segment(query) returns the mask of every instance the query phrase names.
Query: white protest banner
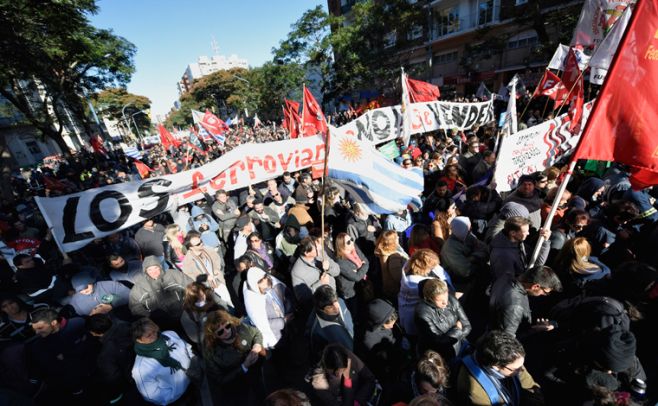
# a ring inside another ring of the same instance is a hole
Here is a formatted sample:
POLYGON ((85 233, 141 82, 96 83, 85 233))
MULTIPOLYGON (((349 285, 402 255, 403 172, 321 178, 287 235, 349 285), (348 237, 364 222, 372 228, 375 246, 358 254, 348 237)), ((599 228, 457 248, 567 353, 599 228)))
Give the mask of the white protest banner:
POLYGON ((571 46, 579 46, 588 49, 595 49, 607 35, 629 4, 635 3, 635 0, 585 0, 581 14, 573 35, 571 46))
POLYGON ((60 197, 48 198, 37 197, 36 201, 55 238, 63 251, 68 252, 81 248, 93 239, 100 238, 124 229, 180 205, 203 198, 205 192, 212 195, 220 189, 233 190, 280 176, 286 171, 292 172, 308 168, 324 161, 325 146, 321 137, 317 136, 259 144, 246 144, 233 149, 225 155, 199 168, 171 175, 102 187, 60 197))
MULTIPOLYGON (((547 67, 551 69, 563 71, 565 70, 565 63, 570 49, 568 45, 559 44, 559 45, 547 67)), ((574 48, 574 50, 579 67, 583 72, 587 67, 591 56, 586 55, 581 49, 574 48)))
MULTIPOLYGON (((420 103, 412 103, 408 106, 411 115, 410 134, 416 134, 444 129, 452 129, 465 130, 477 126, 482 126, 494 120, 493 100, 485 102, 475 103, 459 103, 435 101, 420 103)), ((336 133, 354 136, 361 140, 368 140, 376 144, 384 143, 402 136, 403 114, 399 105, 370 110, 356 119, 336 129, 336 133)))
MULTIPOLYGON (((503 137, 497 159, 494 179, 498 193, 512 190, 521 176, 543 170, 551 166, 560 159, 572 153, 582 133, 572 134, 568 129, 570 122, 568 114, 563 114, 557 118, 503 137)), ((592 109, 593 101, 584 104, 583 118, 580 127, 582 129, 592 109)))

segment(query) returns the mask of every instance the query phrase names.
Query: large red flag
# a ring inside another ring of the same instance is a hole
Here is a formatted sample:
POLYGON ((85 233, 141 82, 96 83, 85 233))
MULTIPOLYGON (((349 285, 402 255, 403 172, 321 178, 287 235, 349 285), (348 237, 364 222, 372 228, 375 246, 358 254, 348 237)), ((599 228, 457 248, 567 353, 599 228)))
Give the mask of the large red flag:
POLYGON ((158 127, 161 142, 164 148, 167 149, 171 146, 178 148, 182 143, 172 135, 163 125, 159 124, 158 127))
POLYGON ((285 100, 286 108, 288 112, 289 123, 288 121, 290 135, 293 139, 298 137, 300 130, 301 118, 299 114, 299 103, 295 101, 291 100, 285 100))
POLYGON ((141 178, 144 179, 148 177, 150 172, 153 170, 141 161, 140 160, 136 160, 134 161, 135 167, 136 167, 141 178))
POLYGON ((407 87, 411 101, 412 103, 427 102, 438 100, 440 97, 440 91, 438 87, 430 83, 418 80, 411 79, 407 77, 407 87))
POLYGON ((570 48, 565 64, 565 68, 561 80, 569 95, 562 100, 557 100, 554 106, 554 110, 560 108, 564 103, 571 102, 575 96, 577 96, 579 91, 578 87, 582 82, 582 77, 578 62, 577 56, 573 48, 570 48))
POLYGON ((282 106, 283 115, 282 126, 284 129, 290 132, 289 123, 289 114, 287 110, 286 106, 282 106))
POLYGON ((571 120, 569 127, 569 130, 573 133, 579 133, 580 125, 582 117, 584 104, 584 80, 581 74, 571 93, 570 100, 570 107, 568 113, 571 120))
POLYGON ((569 90, 564 85, 558 76, 548 70, 546 70, 542 79, 536 88, 533 97, 544 95, 557 102, 563 103, 567 97, 569 90))
POLYGON ((658 120, 658 87, 654 85, 658 80, 658 3, 653 0, 638 0, 625 36, 619 45, 618 50, 585 128, 573 159, 592 159, 606 161, 615 161, 632 167, 631 183, 635 189, 658 184, 658 133, 655 129, 655 124, 658 120))
POLYGON ((319 133, 323 134, 327 134, 327 127, 326 120, 321 108, 308 88, 304 87, 302 121, 302 134, 305 136, 313 136, 319 133))

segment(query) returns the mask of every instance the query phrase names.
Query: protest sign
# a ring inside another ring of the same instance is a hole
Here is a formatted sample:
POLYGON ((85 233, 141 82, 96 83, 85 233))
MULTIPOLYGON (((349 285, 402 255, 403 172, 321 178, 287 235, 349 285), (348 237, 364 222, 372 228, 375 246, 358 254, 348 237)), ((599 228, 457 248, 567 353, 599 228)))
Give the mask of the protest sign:
MULTIPOLYGON (((564 157, 572 153, 580 137, 581 133, 572 134, 569 130, 570 120, 567 113, 557 118, 503 137, 497 159, 494 179, 497 191, 504 192, 512 190, 521 176, 543 170, 551 166, 564 157)), ((581 127, 583 128, 593 105, 593 101, 585 103, 581 127)))
POLYGON ((233 149, 225 155, 199 168, 161 177, 107 186, 59 197, 49 198, 37 197, 36 201, 55 238, 64 252, 68 252, 81 248, 93 239, 100 238, 119 231, 183 204, 203 198, 205 193, 212 195, 220 189, 229 190, 238 189, 282 175, 286 171, 294 172, 316 165, 324 160, 325 146, 321 136, 259 144, 246 144, 233 149))

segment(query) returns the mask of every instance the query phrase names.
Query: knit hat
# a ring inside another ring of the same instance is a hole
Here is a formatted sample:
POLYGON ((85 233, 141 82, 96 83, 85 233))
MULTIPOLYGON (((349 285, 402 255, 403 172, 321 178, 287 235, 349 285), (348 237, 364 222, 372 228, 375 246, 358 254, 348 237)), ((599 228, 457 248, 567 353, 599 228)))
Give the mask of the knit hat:
POLYGON ((93 284, 95 282, 95 278, 89 273, 85 272, 80 272, 72 277, 71 284, 75 291, 78 292, 87 288, 89 284, 93 284))
POLYGON ((239 217, 235 224, 235 228, 239 230, 243 229, 246 225, 250 223, 250 220, 248 216, 244 215, 243 215, 239 217))
POLYGON ((371 326, 379 326, 385 323, 391 316, 395 310, 391 304, 386 301, 382 299, 375 299, 368 304, 368 320, 371 326))
POLYGON ((464 241, 466 238, 471 228, 471 222, 469 218, 464 216, 458 216, 451 221, 450 226, 453 235, 459 240, 464 241))
POLYGON ((581 210, 585 210, 587 206, 587 203, 582 197, 578 196, 573 196, 569 201, 568 203, 568 207, 571 208, 581 210))
POLYGON ((530 215, 528 209, 524 206, 518 203, 514 202, 508 202, 503 205, 499 212, 498 218, 502 220, 506 220, 512 217, 521 217, 528 218, 530 215))
POLYGON ((625 330, 619 326, 613 326, 611 329, 600 331, 592 342, 593 361, 597 362, 602 368, 616 372, 620 372, 628 370, 633 364, 635 359, 636 345, 636 340, 634 334, 625 330))
POLYGON ((158 257, 152 255, 147 257, 143 260, 142 267, 143 271, 146 272, 146 269, 152 266, 159 266, 162 270, 162 264, 158 257))
POLYGON ((619 381, 612 375, 602 371, 596 369, 592 369, 585 377, 585 381, 587 386, 591 388, 597 386, 603 387, 609 390, 614 391, 618 389, 620 385, 619 381))
POLYGON ((291 227, 299 231, 301 228, 301 226, 297 218, 293 215, 289 215, 286 220, 285 225, 287 227, 291 227))

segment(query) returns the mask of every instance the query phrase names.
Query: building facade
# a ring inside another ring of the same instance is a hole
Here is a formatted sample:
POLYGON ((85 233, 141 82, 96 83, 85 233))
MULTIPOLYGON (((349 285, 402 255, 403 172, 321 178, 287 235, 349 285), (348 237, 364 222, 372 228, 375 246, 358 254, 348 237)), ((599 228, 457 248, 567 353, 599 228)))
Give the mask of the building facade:
POLYGON ((188 65, 181 79, 177 84, 179 95, 181 95, 189 91, 194 81, 202 77, 221 70, 229 70, 235 68, 241 68, 248 69, 248 61, 233 54, 227 57, 223 55, 215 55, 210 57, 206 56, 200 56, 196 62, 188 65))
MULTIPOLYGON (((474 94, 481 83, 485 84, 489 90, 496 92, 501 85, 507 84, 513 75, 518 73, 526 85, 533 86, 540 80, 560 37, 570 37, 584 1, 560 0, 407 0, 410 4, 423 8, 424 21, 407 32, 404 45, 399 44, 398 35, 393 28, 385 39, 385 47, 397 47, 396 52, 402 64, 412 77, 439 85, 443 94, 452 94, 467 96, 474 94)), ((352 7, 359 0, 327 0, 330 14, 348 16, 352 7)))

